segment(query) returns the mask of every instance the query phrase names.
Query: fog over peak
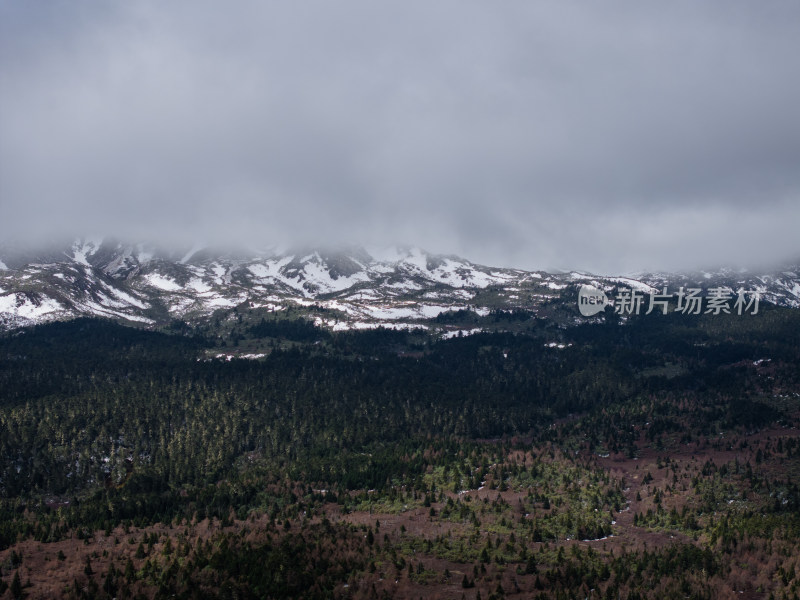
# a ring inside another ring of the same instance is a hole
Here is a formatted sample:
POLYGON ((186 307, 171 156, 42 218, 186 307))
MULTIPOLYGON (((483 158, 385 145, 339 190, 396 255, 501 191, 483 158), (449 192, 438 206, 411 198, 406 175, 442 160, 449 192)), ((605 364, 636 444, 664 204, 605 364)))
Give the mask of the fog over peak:
POLYGON ((429 4, 313 1, 300 5, 244 0, 224 5, 205 1, 94 2, 0 3, 0 235, 5 239, 43 239, 96 232, 123 238, 218 244, 410 244, 488 264, 529 268, 580 268, 604 273, 782 261, 800 258, 800 35, 800 5, 786 1, 757 6, 738 0, 721 4, 682 2, 658 4, 542 2, 490 6, 474 1, 429 4))

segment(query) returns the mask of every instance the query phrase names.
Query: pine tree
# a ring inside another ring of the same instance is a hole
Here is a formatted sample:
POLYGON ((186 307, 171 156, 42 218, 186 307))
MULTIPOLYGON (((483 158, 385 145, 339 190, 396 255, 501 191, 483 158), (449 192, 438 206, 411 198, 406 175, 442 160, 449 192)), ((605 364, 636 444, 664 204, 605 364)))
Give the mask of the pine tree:
POLYGON ((23 598, 23 591, 21 582, 19 576, 19 571, 17 570, 12 581, 10 588, 11 593, 13 598, 18 599, 23 598))
POLYGON ((135 577, 135 569, 133 564, 130 558, 128 558, 125 568, 124 574, 125 580, 129 583, 133 581, 135 577))

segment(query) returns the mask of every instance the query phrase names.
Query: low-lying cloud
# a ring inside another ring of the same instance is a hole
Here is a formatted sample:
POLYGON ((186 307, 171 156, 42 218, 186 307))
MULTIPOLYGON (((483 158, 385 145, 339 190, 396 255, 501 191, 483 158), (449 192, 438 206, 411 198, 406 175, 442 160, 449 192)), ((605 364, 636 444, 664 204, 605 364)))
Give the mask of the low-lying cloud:
POLYGON ((409 243, 487 263, 530 268, 582 268, 605 272, 789 260, 800 257, 800 35, 800 5, 786 1, 757 6, 737 0, 723 4, 684 2, 655 4, 554 2, 515 2, 494 6, 474 1, 429 3, 317 2, 294 4, 245 0, 224 5, 211 2, 102 2, 5 3, 0 6, 0 233, 6 240, 97 231, 127 237, 247 243, 409 243))

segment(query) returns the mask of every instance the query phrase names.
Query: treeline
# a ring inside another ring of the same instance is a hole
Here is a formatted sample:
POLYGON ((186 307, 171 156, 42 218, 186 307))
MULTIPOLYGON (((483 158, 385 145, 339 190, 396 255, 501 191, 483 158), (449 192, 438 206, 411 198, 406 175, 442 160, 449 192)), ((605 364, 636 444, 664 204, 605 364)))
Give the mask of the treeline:
MULTIPOLYGON (((9 498, 30 492, 68 494, 88 487, 117 485, 145 467, 169 485, 200 485, 223 477, 247 453, 290 475, 349 489, 380 487, 415 466, 399 456, 397 444, 421 445, 421 440, 456 438, 464 440, 524 435, 548 441, 551 420, 587 411, 592 427, 585 430, 591 448, 633 451, 632 427, 645 416, 649 441, 680 431, 685 435, 704 435, 718 427, 756 427, 780 418, 780 410, 757 399, 777 378, 784 386, 797 376, 800 349, 790 356, 786 328, 749 329, 732 342, 731 331, 715 335, 698 328, 706 346, 683 347, 672 339, 670 326, 685 327, 665 319, 656 327, 642 319, 627 327, 597 326, 596 339, 590 342, 583 327, 562 334, 570 345, 561 349, 547 348, 539 337, 507 334, 481 334, 420 346, 419 334, 386 330, 337 334, 322 352, 316 345, 272 352, 264 361, 197 361, 208 341, 148 332, 101 321, 82 320, 39 327, 0 340, 0 495, 9 498), (678 376, 647 375, 647 369, 669 362, 682 365, 678 376), (772 377, 760 376, 752 363, 767 353, 772 357, 772 377), (393 351, 411 343, 423 349, 411 359, 393 351), (718 354, 727 344, 730 363, 720 365, 718 354), (687 430, 685 419, 688 410, 693 420, 687 430)), ((308 323, 286 321, 288 330, 318 337, 318 328, 308 323)), ((794 326, 796 315, 775 310, 777 316, 794 326)), ((729 320, 734 333, 744 318, 729 320)), ((273 332, 277 322, 262 326, 273 332)))

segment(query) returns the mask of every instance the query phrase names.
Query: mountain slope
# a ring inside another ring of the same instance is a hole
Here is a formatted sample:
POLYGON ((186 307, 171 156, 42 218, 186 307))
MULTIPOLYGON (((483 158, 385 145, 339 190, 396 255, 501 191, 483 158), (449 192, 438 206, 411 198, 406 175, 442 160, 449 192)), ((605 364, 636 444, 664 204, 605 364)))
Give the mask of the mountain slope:
POLYGON ((800 268, 792 267, 766 274, 727 270, 694 274, 643 274, 630 277, 603 277, 575 272, 554 274, 483 266, 454 256, 433 255, 417 248, 400 247, 379 249, 352 247, 254 251, 193 247, 174 252, 143 244, 127 244, 111 239, 78 239, 68 244, 41 249, 0 248, 0 326, 5 329, 80 316, 101 316, 155 327, 179 319, 191 322, 210 318, 215 312, 240 306, 269 313, 302 306, 320 324, 336 329, 377 327, 429 327, 431 319, 444 312, 468 309, 482 316, 493 310, 521 309, 551 317, 553 307, 566 307, 581 284, 589 284, 610 292, 623 286, 643 292, 677 289, 679 285, 759 291, 763 300, 781 306, 800 307, 800 268))

